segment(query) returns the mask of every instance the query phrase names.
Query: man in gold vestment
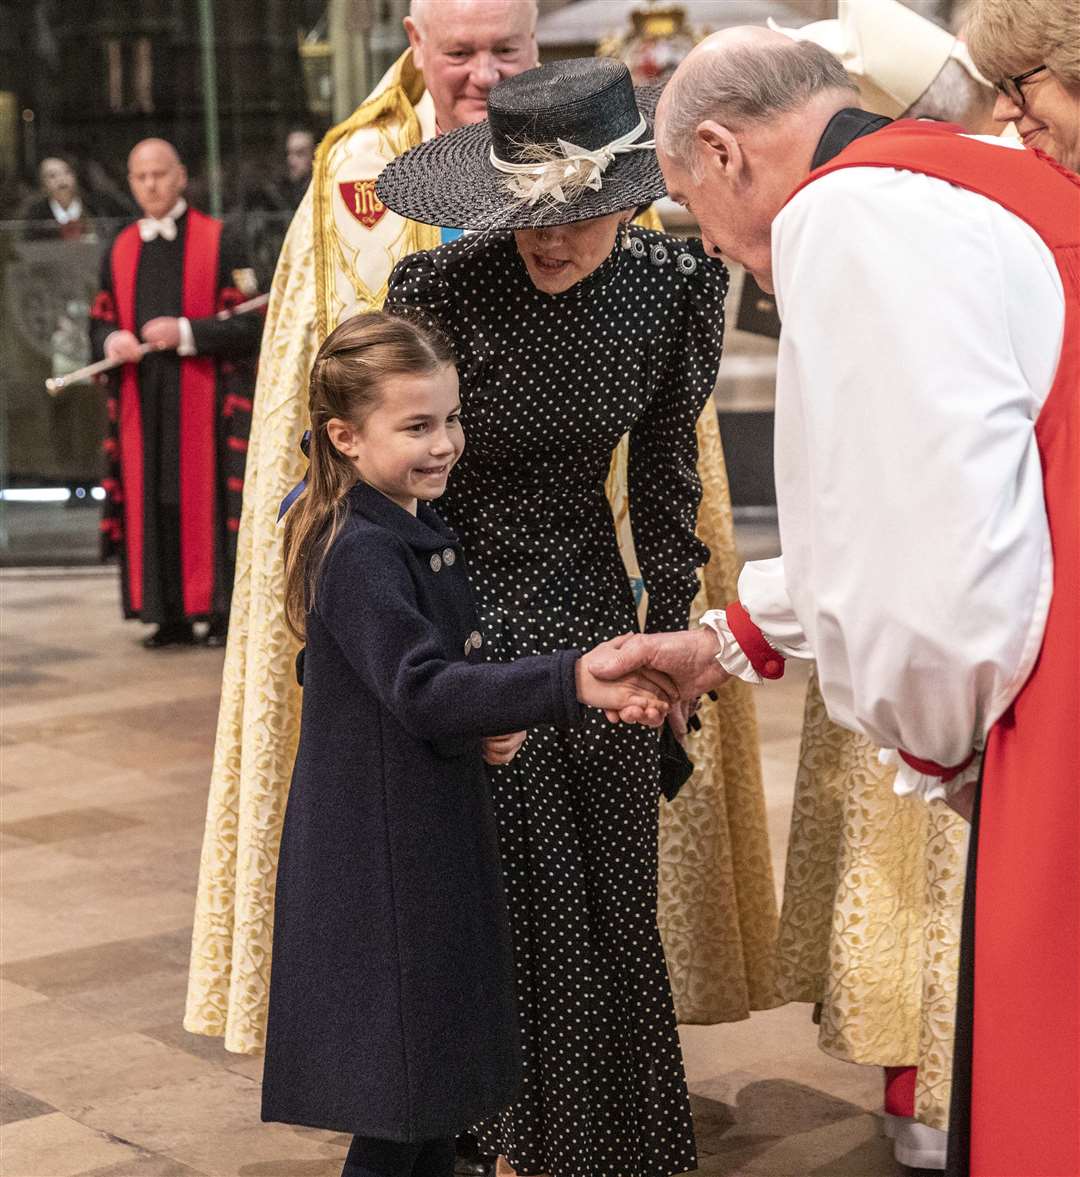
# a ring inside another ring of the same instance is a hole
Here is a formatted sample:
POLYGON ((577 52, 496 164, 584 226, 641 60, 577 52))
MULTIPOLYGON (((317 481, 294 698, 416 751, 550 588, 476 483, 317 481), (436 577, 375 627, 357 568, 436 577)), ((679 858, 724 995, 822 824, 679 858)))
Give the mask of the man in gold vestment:
MULTIPOLYGON (((895 769, 878 762, 878 751, 865 738, 830 722, 814 676, 807 693, 779 934, 778 981, 784 999, 819 1005, 821 1049, 846 1061, 887 1068, 886 1129, 896 1136, 897 1160, 919 1167, 943 1168, 949 1104, 967 824, 943 803, 895 795, 892 787, 895 769)), ((971 132, 991 134, 994 91, 978 76, 961 42, 894 0, 839 0, 839 18, 784 32, 799 39, 811 39, 839 56, 859 87, 864 108, 887 117, 928 117, 958 123, 971 132)))
MULTIPOLYGON (((442 230, 402 219, 376 200, 375 180, 387 161, 439 132, 484 118, 486 93, 499 79, 536 65, 536 0, 414 0, 406 28, 412 45, 352 116, 329 133, 318 150, 311 186, 291 224, 275 274, 261 352, 215 754, 201 864, 184 1026, 192 1032, 225 1037, 226 1049, 253 1054, 263 1047, 270 964, 278 844, 299 728, 300 696, 293 669, 297 646, 285 627, 278 505, 304 472, 299 440, 307 424, 307 383, 319 342, 347 315, 382 305, 393 264, 411 252, 439 246, 442 230)), ((694 753, 699 769, 662 820, 660 917, 679 1017, 692 1022, 729 1021, 776 1002, 773 976, 776 914, 752 702, 744 684, 732 683, 706 717, 694 753)), ((736 572, 729 501, 715 414, 710 404, 699 425, 703 492, 698 531, 713 553, 702 588, 702 609, 733 595, 736 572)), ((616 516, 625 516, 615 460, 611 486, 616 516)), ((628 528, 621 530, 629 570, 634 568, 628 528)))

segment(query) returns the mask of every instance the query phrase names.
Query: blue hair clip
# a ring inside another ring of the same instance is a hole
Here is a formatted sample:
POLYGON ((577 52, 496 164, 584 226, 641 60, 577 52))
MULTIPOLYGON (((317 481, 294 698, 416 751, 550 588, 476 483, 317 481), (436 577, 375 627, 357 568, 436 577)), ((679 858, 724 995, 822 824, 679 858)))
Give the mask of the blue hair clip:
MULTIPOLYGON (((307 488, 307 474, 289 492, 281 502, 277 519, 279 523, 298 498, 307 488)), ((310 459, 311 430, 306 430, 301 438, 300 449, 304 456, 310 459)))

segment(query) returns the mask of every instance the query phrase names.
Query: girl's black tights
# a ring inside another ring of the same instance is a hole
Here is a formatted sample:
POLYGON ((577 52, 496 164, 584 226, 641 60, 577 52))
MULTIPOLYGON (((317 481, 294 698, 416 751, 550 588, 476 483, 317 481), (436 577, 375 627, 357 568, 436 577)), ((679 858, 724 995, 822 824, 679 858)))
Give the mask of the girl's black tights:
POLYGON ((448 1138, 416 1144, 409 1144, 368 1137, 354 1136, 341 1177, 453 1177, 456 1151, 454 1141, 448 1138))

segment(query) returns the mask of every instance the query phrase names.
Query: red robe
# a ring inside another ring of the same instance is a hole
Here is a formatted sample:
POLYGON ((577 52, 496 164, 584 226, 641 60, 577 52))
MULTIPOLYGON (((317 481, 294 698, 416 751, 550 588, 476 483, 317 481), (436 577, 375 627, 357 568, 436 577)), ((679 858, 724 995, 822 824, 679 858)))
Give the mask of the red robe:
POLYGON ((1030 678, 987 738, 979 803, 970 927, 964 954, 973 962, 972 1005, 958 1013, 957 1088, 950 1142, 950 1171, 980 1177, 1078 1177, 1080 1173, 1080 178, 1036 151, 1000 149, 956 134, 954 129, 922 122, 900 122, 852 144, 807 181, 843 167, 875 166, 921 172, 988 197, 1025 221, 1053 253, 1065 293, 1065 330, 1056 379, 1036 423, 1054 565, 1053 593, 1041 651, 1030 678))
MULTIPOLYGON (((220 352, 181 358, 179 394, 179 547, 183 614, 189 618, 226 616, 229 604, 251 408, 252 367, 220 352)), ((145 581, 155 564, 153 533, 157 526, 154 487, 144 485, 144 457, 148 440, 144 435, 138 366, 127 364, 120 369, 109 400, 110 434, 104 445, 111 469, 104 483, 109 499, 102 523, 105 554, 121 554, 124 615, 162 621, 146 603, 145 581)), ((212 319, 217 312, 237 304, 245 297, 236 289, 222 284, 219 270, 222 222, 189 208, 183 246, 182 298, 179 313, 193 321, 212 319)), ((140 325, 136 320, 136 285, 142 245, 136 222, 117 235, 109 256, 109 288, 98 296, 91 315, 97 321, 138 334, 140 325)))

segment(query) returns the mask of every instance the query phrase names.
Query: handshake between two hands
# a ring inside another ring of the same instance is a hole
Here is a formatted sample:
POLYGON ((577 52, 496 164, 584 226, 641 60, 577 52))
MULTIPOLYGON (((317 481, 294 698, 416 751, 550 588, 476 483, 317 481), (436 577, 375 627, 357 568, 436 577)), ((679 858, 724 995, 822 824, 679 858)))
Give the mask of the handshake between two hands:
MULTIPOLYGON (((722 685, 729 677, 715 659, 720 647, 715 634, 705 626, 691 631, 656 634, 626 634, 602 644, 583 656, 576 665, 576 695, 582 704, 603 710, 610 722, 636 723, 657 728, 669 721, 676 736, 682 739, 686 733, 686 721, 696 698, 722 685)), ((519 732, 484 740, 484 758, 491 764, 509 764, 523 743, 527 733, 519 732)))

